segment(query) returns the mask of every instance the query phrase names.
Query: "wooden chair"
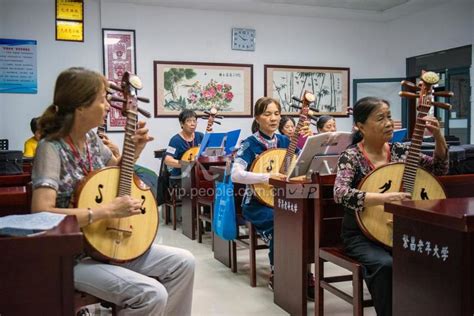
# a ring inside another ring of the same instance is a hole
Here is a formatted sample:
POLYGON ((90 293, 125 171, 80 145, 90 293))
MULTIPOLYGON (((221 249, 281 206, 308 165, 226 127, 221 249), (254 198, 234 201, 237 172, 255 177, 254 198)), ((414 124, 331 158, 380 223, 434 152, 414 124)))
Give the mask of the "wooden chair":
POLYGON ((166 225, 172 221, 173 230, 176 230, 177 224, 177 208, 181 206, 181 200, 178 199, 177 194, 177 190, 169 190, 170 183, 169 180, 170 174, 164 162, 164 155, 167 149, 162 149, 155 151, 155 158, 161 158, 161 163, 159 173, 158 182, 158 190, 157 195, 158 205, 162 206, 163 217, 166 225), (172 219, 170 219, 170 215, 172 215, 172 219))
POLYGON ((241 206, 245 185, 234 183, 234 190, 236 214, 237 230, 237 238, 231 242, 231 271, 235 273, 237 272, 237 245, 248 249, 249 253, 250 277, 250 287, 256 287, 256 250, 269 249, 266 244, 259 242, 260 239, 257 233, 254 225, 250 222, 245 220, 242 214, 242 210, 241 206), (240 234, 240 227, 243 226, 247 228, 248 233, 244 235, 240 234))
POLYGON ((319 187, 319 196, 315 203, 315 272, 316 276, 315 311, 315 315, 324 315, 324 290, 328 291, 349 303, 353 305, 353 315, 363 316, 363 307, 373 306, 372 300, 363 300, 363 280, 362 267, 360 263, 346 255, 342 246, 342 242, 339 235, 341 230, 343 214, 343 207, 335 203, 333 197, 333 191, 335 175, 322 176, 316 175, 316 180, 319 187), (348 270, 352 273, 348 275, 324 276, 324 262, 329 262, 348 270), (353 292, 352 296, 344 292, 332 284, 346 281, 352 281, 353 292))
POLYGON ((102 300, 90 294, 83 292, 78 291, 76 290, 74 294, 74 307, 75 315, 77 315, 79 311, 89 305, 98 304, 99 304, 104 307, 107 308, 111 309, 111 313, 113 316, 117 315, 117 312, 116 305, 112 303, 105 301, 102 300))
POLYGON ((205 230, 205 225, 211 225, 212 243, 212 250, 214 250, 214 246, 212 228, 213 211, 214 197, 214 183, 213 179, 206 179, 206 174, 205 176, 203 169, 199 166, 193 167, 195 174, 195 187, 198 193, 196 197, 195 217, 197 221, 197 237, 198 243, 202 243, 202 236, 205 230), (209 195, 206 193, 211 193, 209 195))

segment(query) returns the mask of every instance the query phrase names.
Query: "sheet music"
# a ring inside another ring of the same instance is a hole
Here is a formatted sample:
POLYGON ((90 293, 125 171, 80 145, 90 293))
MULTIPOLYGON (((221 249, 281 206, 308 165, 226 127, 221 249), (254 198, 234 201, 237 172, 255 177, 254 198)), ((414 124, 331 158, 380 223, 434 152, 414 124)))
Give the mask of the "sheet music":
POLYGON ((0 217, 0 235, 15 236, 26 236, 49 230, 55 227, 63 220, 66 215, 47 212, 42 212, 38 213, 22 215, 13 215, 2 217, 0 217))

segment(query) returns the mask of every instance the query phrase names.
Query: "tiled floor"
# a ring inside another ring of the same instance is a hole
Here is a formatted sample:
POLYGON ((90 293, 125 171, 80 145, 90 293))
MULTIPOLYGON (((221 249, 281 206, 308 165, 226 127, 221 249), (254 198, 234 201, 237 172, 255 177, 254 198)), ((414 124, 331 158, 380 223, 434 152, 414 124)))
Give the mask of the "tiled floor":
MULTIPOLYGON (((209 232, 204 236, 202 245, 183 236, 179 228, 174 232, 170 226, 161 225, 158 232, 156 242, 187 249, 193 253, 196 259, 196 268, 193 304, 193 315, 227 315, 231 316, 250 315, 289 315, 286 312, 273 303, 273 292, 268 289, 267 285, 269 270, 267 251, 263 250, 257 252, 257 287, 253 288, 249 285, 248 251, 239 251, 238 262, 238 273, 234 274, 231 270, 213 258, 213 254, 211 250, 211 241, 209 232)), ((325 315, 339 316, 352 314, 352 306, 344 301, 326 292, 325 297, 325 315)), ((373 308, 366 308, 363 314, 369 316, 376 315, 373 308)), ((308 306, 308 315, 314 315, 314 303, 310 302, 308 306)), ((339 268, 327 265, 326 270, 330 273, 337 272, 339 268)), ((107 315, 105 311, 96 310, 95 315, 107 315)), ((348 282, 343 289, 351 290, 351 286, 348 282)))

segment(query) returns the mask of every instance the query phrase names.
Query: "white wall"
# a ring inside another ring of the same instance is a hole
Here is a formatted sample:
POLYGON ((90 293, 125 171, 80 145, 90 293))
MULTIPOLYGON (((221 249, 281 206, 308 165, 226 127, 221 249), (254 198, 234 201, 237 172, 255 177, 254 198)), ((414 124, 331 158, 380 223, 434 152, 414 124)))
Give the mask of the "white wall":
MULTIPOLYGON (((164 8, 156 6, 136 5, 95 0, 86 2, 85 43, 58 42, 54 40, 54 1, 10 0, 0 0, 0 37, 38 40, 38 75, 39 91, 37 95, 0 95, 0 138, 10 138, 12 148, 21 148, 24 140, 29 136, 29 119, 39 114, 51 101, 55 77, 62 70, 71 66, 83 66, 102 71, 101 27, 131 29, 136 30, 137 52, 137 70, 145 85, 141 95, 153 98, 153 60, 246 63, 254 65, 254 100, 263 95, 263 64, 270 64, 350 67, 351 78, 394 77, 404 76, 405 58, 425 52, 464 45, 472 43, 472 33, 461 30, 466 25, 471 25, 472 13, 463 7, 456 11, 458 22, 445 23, 443 10, 434 10, 429 14, 438 16, 435 21, 443 21, 444 34, 456 34, 456 40, 445 38, 436 39, 428 32, 430 46, 395 34, 409 30, 405 23, 416 26, 417 20, 407 16, 400 24, 396 21, 389 23, 304 17, 304 18, 241 13, 164 8), (257 48, 255 52, 240 52, 230 50, 231 27, 254 27, 257 31, 257 48), (396 39, 401 47, 391 42, 396 39), (35 14, 25 14, 26 10, 35 14)), ((165 147, 170 137, 180 129, 176 118, 156 118, 148 121, 151 133, 156 138, 146 149, 139 162, 157 171, 157 161, 153 157, 153 150, 165 147)), ((225 119, 222 127, 216 126, 215 131, 241 128, 243 137, 249 135, 251 119, 225 119)), ((338 119, 338 129, 350 130, 350 119, 338 119)), ((112 138, 121 145, 121 134, 112 134, 112 138)), ((144 107, 153 113, 153 103, 144 107)), ((204 129, 205 123, 201 122, 199 129, 204 129)))
MULTIPOLYGON (((387 24, 387 28, 388 43, 386 59, 389 68, 388 72, 401 77, 405 76, 406 70, 406 58, 442 50, 468 45, 474 43, 474 1, 470 0, 454 0, 433 8, 429 8, 395 20, 387 24)), ((474 143, 474 110, 471 110, 471 143, 474 143)), ((474 83, 474 68, 471 66, 471 87, 474 83)), ((474 100, 473 94, 471 91, 471 100, 474 100)), ((472 61, 474 61, 474 49, 473 56, 472 61)))

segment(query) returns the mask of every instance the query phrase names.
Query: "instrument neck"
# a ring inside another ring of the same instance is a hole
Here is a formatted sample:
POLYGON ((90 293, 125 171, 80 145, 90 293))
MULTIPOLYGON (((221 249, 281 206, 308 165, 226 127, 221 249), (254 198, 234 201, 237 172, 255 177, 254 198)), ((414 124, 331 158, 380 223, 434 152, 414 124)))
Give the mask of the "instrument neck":
POLYGON ((426 126, 426 122, 423 118, 427 115, 431 106, 432 97, 431 90, 431 85, 425 88, 429 92, 421 91, 420 93, 420 97, 418 101, 418 111, 410 145, 405 165, 403 177, 403 188, 405 192, 413 193, 417 170, 421 152, 421 147, 423 140, 424 131, 426 126))
POLYGON ((290 143, 286 151, 283 163, 281 165, 279 172, 284 175, 286 175, 290 167, 291 162, 296 152, 297 145, 301 128, 304 126, 306 119, 307 121, 307 116, 303 114, 301 114, 293 134, 290 139, 290 143))
POLYGON ((130 195, 131 193, 131 186, 133 178, 135 158, 135 144, 132 139, 132 136, 135 135, 137 123, 137 113, 130 110, 127 111, 124 141, 122 158, 121 159, 121 166, 119 182, 119 196, 130 195))

